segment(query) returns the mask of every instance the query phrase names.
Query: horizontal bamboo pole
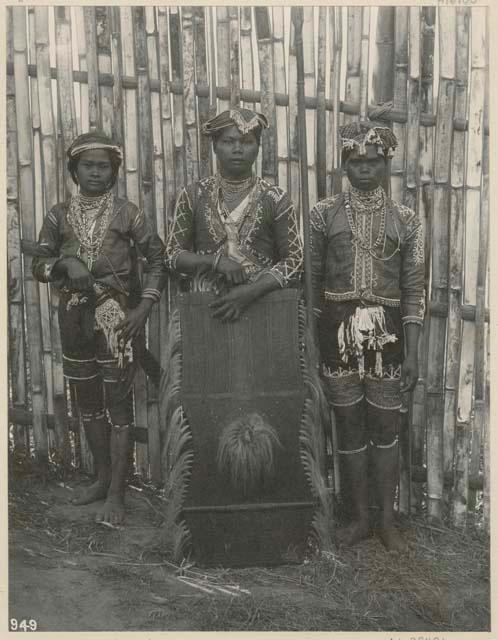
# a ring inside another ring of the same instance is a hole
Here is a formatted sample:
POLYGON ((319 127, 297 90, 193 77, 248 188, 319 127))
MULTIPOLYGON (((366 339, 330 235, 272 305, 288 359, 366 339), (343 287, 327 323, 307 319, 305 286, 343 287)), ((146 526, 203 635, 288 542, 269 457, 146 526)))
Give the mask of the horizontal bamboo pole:
MULTIPOLYGON (((383 116, 386 121, 402 124, 406 123, 408 119, 408 114, 406 110, 394 108, 383 116)), ((360 102, 340 101, 340 112, 349 115, 360 115, 360 102)), ((251 103, 261 103, 261 91, 255 90, 241 89, 241 101, 251 103)), ((436 126, 437 119, 435 114, 420 113, 420 126, 431 127, 436 126)), ((129 89, 136 89, 138 85, 138 80, 136 76, 128 75, 123 75, 121 79, 122 87, 129 89)), ((202 83, 196 83, 196 96, 201 97, 210 97, 210 85, 202 83)), ((468 120, 463 118, 454 118, 452 125, 454 130, 461 131, 468 131, 468 120)), ((289 95, 275 92, 275 105, 280 106, 289 106, 289 95)), ((218 99, 230 100, 230 87, 216 87, 216 95, 218 99)), ((170 90, 173 95, 183 95, 183 85, 181 81, 171 81, 170 90)), ((113 86, 115 78, 110 74, 99 74, 99 84, 113 86)), ((317 96, 305 96, 306 109, 317 109, 317 96)), ((87 72, 74 71, 73 76, 74 82, 87 83, 87 72)), ((160 85, 158 81, 151 81, 150 86, 150 91, 160 91, 160 85)), ((333 99, 326 99, 325 105, 326 111, 333 111, 333 99)), ((36 77, 36 66, 28 65, 29 76, 36 77)), ((484 135, 489 135, 489 123, 485 121, 483 129, 484 135)), ((12 65, 7 63, 7 73, 11 74, 13 70, 12 65)), ((52 77, 56 79, 56 71, 53 67, 51 71, 52 77)), ((369 113, 373 109, 369 107, 369 113)))

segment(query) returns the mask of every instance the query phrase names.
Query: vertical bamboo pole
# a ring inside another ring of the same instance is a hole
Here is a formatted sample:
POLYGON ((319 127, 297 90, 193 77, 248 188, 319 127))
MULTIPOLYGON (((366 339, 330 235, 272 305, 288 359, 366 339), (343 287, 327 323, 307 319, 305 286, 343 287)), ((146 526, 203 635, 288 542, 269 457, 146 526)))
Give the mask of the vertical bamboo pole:
MULTIPOLYGON (((303 28, 304 74, 305 80, 305 96, 316 97, 316 89, 314 31, 314 8, 305 6, 303 10, 304 23, 303 28)), ((309 199, 308 204, 317 202, 317 181, 316 158, 316 114, 314 109, 307 109, 305 114, 306 120, 307 145, 308 157, 308 181, 309 199)))
POLYGON ((408 76, 407 107, 406 167, 406 195, 405 204, 416 211, 418 207, 419 167, 419 126, 421 106, 420 102, 421 58, 420 41, 421 37, 420 28, 420 7, 409 7, 409 53, 408 76))
POLYGON ((333 58, 330 63, 330 82, 333 106, 333 110, 330 116, 330 146, 333 152, 332 165, 331 188, 332 194, 340 193, 342 186, 341 163, 339 144, 338 146, 338 132, 340 113, 340 96, 342 53, 343 44, 342 37, 341 8, 329 7, 330 23, 330 32, 334 34, 333 45, 331 52, 333 58))
MULTIPOLYGON (((114 82, 113 91, 113 110, 114 116, 112 126, 112 138, 122 146, 124 142, 123 121, 124 102, 122 82, 122 52, 120 22, 120 7, 112 7, 110 10, 110 21, 111 61, 112 73, 114 82)), ((119 197, 126 197, 126 182, 124 173, 122 167, 118 173, 117 186, 117 193, 119 197)))
MULTIPOLYGON (((208 83, 207 60, 206 34, 205 11, 205 7, 194 7, 194 30, 195 52, 195 66, 197 85, 207 87, 208 83)), ((199 146, 199 177, 203 178, 211 175, 212 170, 211 166, 210 145, 208 137, 200 134, 198 148, 199 146)), ((199 124, 199 131, 201 131, 204 124, 209 118, 209 97, 197 96, 197 109, 199 124)))
POLYGON ((101 118, 99 100, 99 89, 97 55, 96 15, 95 7, 84 7, 84 52, 88 77, 87 89, 88 95, 88 125, 90 130, 100 128, 101 118))
MULTIPOLYGON (((433 195, 433 170, 434 136, 433 126, 428 127, 420 127, 419 178, 419 196, 418 200, 419 214, 424 231, 426 263, 425 270, 425 291, 429 290, 430 275, 431 235, 433 195)), ((421 468, 425 463, 426 395, 428 345, 429 329, 427 321, 422 328, 419 343, 419 381, 413 393, 411 429, 412 433, 411 448, 412 457, 411 464, 421 468)), ((423 7, 421 13, 421 36, 422 40, 421 63, 421 111, 433 115, 433 94, 435 19, 436 11, 435 7, 423 7)), ((412 482, 411 492, 412 508, 419 508, 422 498, 421 487, 419 483, 412 482)))
MULTIPOLYGON (((150 81, 149 83, 145 21, 145 7, 133 7, 133 14, 136 54, 136 65, 138 81, 138 110, 139 122, 141 183, 142 204, 145 216, 152 228, 156 229, 155 205, 153 183, 153 150, 150 81)), ((150 475, 153 482, 159 482, 161 477, 160 466, 159 413, 157 390, 152 383, 148 381, 147 388, 148 449, 150 470, 150 475)), ((148 324, 148 345, 152 353, 159 353, 159 309, 155 304, 150 314, 148 324)))
POLYGON ((381 104, 393 100, 394 90, 394 37, 395 11, 394 7, 379 7, 377 16, 376 35, 377 65, 373 72, 373 83, 374 103, 381 104))
MULTIPOLYGON (((439 213, 432 220, 432 275, 431 304, 446 310, 448 301, 448 263, 449 241, 448 233, 449 211, 449 188, 452 128, 454 107, 455 69, 456 39, 455 34, 455 14, 453 9, 440 7, 439 14, 440 75, 438 97, 438 117, 436 127, 436 146, 434 176, 435 181, 434 194, 434 210, 439 213)), ((439 311, 437 315, 432 311, 429 322, 429 353, 427 383, 427 457, 428 491, 428 514, 435 519, 442 518, 443 498, 443 468, 444 382, 444 351, 447 317, 447 311, 439 311)))
MULTIPOLYGON (((486 7, 472 9, 471 56, 471 87, 469 111, 469 124, 467 178, 467 197, 471 202, 467 201, 465 225, 465 236, 464 295, 466 304, 476 304, 475 327, 474 392, 474 405, 472 413, 469 480, 476 480, 479 474, 484 414, 484 372, 485 292, 487 261, 488 209, 482 197, 483 170, 484 141, 484 112, 487 108, 486 83, 486 7)), ((476 490, 472 488, 469 492, 468 511, 475 511, 476 490)))
MULTIPOLYGON (((273 7, 272 12, 273 34, 273 51, 274 71, 275 93, 287 94, 286 67, 284 41, 284 7, 273 7)), ((288 155, 289 139, 289 130, 287 108, 286 106, 276 106, 277 155, 278 169, 278 183, 280 187, 289 192, 289 159, 288 155)))
POLYGON ((228 11, 230 46, 230 106, 239 106, 240 102, 240 73, 239 28, 239 9, 235 6, 228 6, 228 11))
POLYGON ((289 147, 290 169, 290 188, 289 195, 294 205, 301 232, 302 234, 302 225, 300 221, 300 187, 299 146, 298 126, 299 128, 298 111, 297 88, 297 62, 295 40, 295 31, 294 26, 291 22, 290 32, 289 51, 289 147))
MULTIPOLYGON (((241 13, 240 20, 240 40, 241 62, 242 84, 242 89, 254 91, 254 55, 252 43, 252 8, 249 6, 244 6, 240 8, 241 13)), ((254 103, 245 101, 242 106, 253 110, 255 107, 254 103)))
MULTIPOLYGON (((156 229, 161 238, 165 238, 164 170, 164 159, 162 143, 161 118, 160 92, 151 90, 150 95, 152 134, 153 174, 156 229)), ((154 7, 146 7, 145 12, 145 20, 147 51, 148 74, 150 82, 159 82, 158 34, 156 20, 156 15, 154 7)))
MULTIPOLYGON (((73 66, 71 36, 71 27, 70 8, 57 5, 55 9, 56 29, 56 62, 59 111, 61 126, 63 147, 65 151, 77 134, 73 81, 73 66)), ((71 194, 75 188, 68 171, 64 170, 66 194, 71 194)))
MULTIPOLYGON (((85 7, 73 7, 74 14, 75 28, 77 39, 77 47, 78 69, 83 72, 88 71, 87 58, 86 28, 85 11, 85 7)), ((89 110, 90 100, 89 95, 91 80, 89 83, 79 83, 79 94, 77 98, 79 101, 79 130, 83 132, 89 131, 90 127, 90 115, 89 110)), ((98 95, 94 99, 98 105, 98 95)), ((94 88, 98 91, 98 86, 94 88)), ((95 53, 95 45, 93 51, 95 53)), ((97 77, 94 81, 97 82, 97 77)))
MULTIPOLYGON (((126 191, 128 199, 138 205, 142 205, 140 190, 141 184, 139 145, 143 146, 139 134, 139 115, 137 101, 137 88, 123 88, 123 127, 125 152, 124 161, 124 173, 126 181, 126 191)), ((135 29, 135 18, 132 8, 123 6, 119 9, 121 44, 118 48, 121 55, 121 71, 124 76, 134 77, 136 72, 134 39, 135 29)), ((148 428, 147 411, 147 400, 145 374, 141 369, 134 378, 134 414, 136 427, 148 428)), ((147 445, 136 443, 135 448, 135 461, 137 473, 143 477, 148 478, 148 466, 147 445)))
POLYGON ((158 7, 158 14, 159 46, 159 60, 160 82, 162 139, 164 158, 165 184, 165 203, 166 207, 165 216, 165 238, 169 232, 168 224, 173 214, 173 206, 175 194, 175 171, 172 118, 170 84, 169 28, 168 23, 168 8, 158 7))
MULTIPOLYGON (((466 132, 454 129, 451 165, 451 194, 449 234, 450 240, 449 266, 448 319, 445 396, 444 443, 444 476, 452 479, 454 467, 459 468, 468 463, 460 458, 454 461, 454 453, 459 456, 462 449, 466 451, 469 443, 465 442, 469 430, 464 426, 459 429, 459 442, 455 449, 455 430, 462 332, 461 308, 462 300, 463 265, 463 242, 465 211, 464 193, 465 175, 465 148, 466 132)), ((454 117, 466 120, 467 114, 470 10, 458 8, 456 12, 456 39, 458 44, 456 52, 455 74, 456 80, 454 117)), ((463 501, 466 501, 467 473, 460 487, 458 481, 465 474, 460 474, 453 488, 452 500, 457 499, 460 503, 460 511, 464 510, 463 501)), ((462 518, 456 508, 457 520, 462 518)))
MULTIPOLYGON (((38 87, 38 78, 30 78, 31 117, 33 150, 33 166, 35 214, 35 233, 37 237, 45 216, 44 195, 44 182, 42 178, 41 131, 39 96, 38 87)), ((52 359, 51 324, 48 287, 44 285, 38 285, 39 289, 42 336, 43 362, 45 388, 46 408, 47 415, 54 416, 54 408, 53 367, 52 359)), ((28 52, 31 56, 30 63, 35 62, 36 48, 35 10, 31 7, 28 11, 29 41, 28 46, 28 52)), ((58 449, 58 444, 57 432, 47 430, 49 453, 58 449)))
MULTIPOLYGON (((217 81, 218 87, 230 88, 231 84, 230 77, 230 24, 228 10, 228 6, 218 6, 216 9, 216 41, 217 63, 217 81)), ((224 111, 230 107, 230 100, 218 99, 218 112, 224 111)))
POLYGON ((368 113, 368 92, 369 70, 369 48, 370 26, 370 9, 367 7, 363 7, 361 11, 361 40, 360 63, 359 102, 360 100, 360 117, 363 119, 367 117, 368 113))
POLYGON ((186 176, 187 184, 197 180, 199 175, 197 133, 196 106, 195 83, 195 60, 193 26, 193 14, 192 7, 183 7, 182 12, 182 41, 183 49, 182 53, 183 67, 183 83, 184 105, 185 133, 186 176))
MULTIPOLYGON (((138 172, 139 168, 138 145, 137 116, 137 91, 133 88, 124 88, 123 117, 124 139, 126 152, 125 159, 126 192, 129 199, 139 205, 139 177, 138 172)), ((134 28, 132 20, 131 7, 120 7, 120 20, 122 67, 123 76, 135 76, 135 61, 133 36, 134 28)))
MULTIPOLYGON (((58 178, 56 148, 56 134, 53 110, 52 85, 49 51, 50 43, 49 34, 48 11, 47 7, 35 7, 35 41, 41 137, 43 178, 45 198, 45 210, 48 211, 57 201, 57 186, 58 178)), ((50 296, 52 361, 53 367, 53 382, 54 402, 53 406, 55 430, 62 461, 65 467, 69 467, 71 455, 67 422, 67 404, 64 379, 62 369, 62 351, 58 318, 58 296, 51 292, 50 296)))
POLYGON ((274 74, 271 25, 268 7, 255 7, 255 16, 256 34, 258 46, 261 93, 261 111, 268 119, 270 127, 262 132, 262 177, 273 184, 277 181, 277 171, 276 152, 277 140, 275 107, 274 74))
MULTIPOLYGON (((395 14, 394 80, 394 108, 403 112, 407 112, 408 51, 408 21, 409 11, 407 7, 396 7, 395 14)), ((391 163, 391 191, 393 199, 400 202, 404 202, 404 179, 406 136, 406 125, 398 123, 393 123, 393 130, 398 140, 398 147, 391 163)))
MULTIPOLYGON (((174 145, 175 169, 175 184, 177 193, 186 182, 185 151, 185 134, 184 111, 183 102, 184 98, 182 93, 181 95, 173 94, 173 123, 174 145)), ((171 59, 172 81, 182 85, 183 81, 183 63, 182 59, 181 30, 180 15, 178 9, 174 7, 170 7, 169 14, 169 27, 171 59)))
MULTIPOLYGON (((360 104, 360 76, 361 54, 362 22, 362 7, 348 7, 347 12, 347 53, 346 76, 345 101, 360 104)), ((344 122, 346 123, 356 119, 356 116, 344 115, 344 122)))
MULTIPOLYGON (((164 158, 165 190, 164 196, 165 200, 165 239, 167 239, 174 209, 175 191, 175 169, 170 84, 169 28, 168 21, 168 8, 158 6, 159 56, 160 91, 161 101, 161 120, 162 138, 164 158)), ((168 316, 170 300, 174 292, 170 281, 166 292, 161 298, 159 303, 162 320, 160 337, 162 345, 166 344, 168 339, 168 324, 165 320, 168 316)), ((160 350, 160 364, 164 369, 168 366, 165 349, 160 350)))
MULTIPOLYGON (((421 105, 420 100, 421 54, 420 11, 419 7, 409 7, 409 46, 408 69, 407 104, 406 149, 406 193, 405 202, 411 209, 418 210, 419 166, 419 126, 421 105)), ((399 507, 401 512, 410 512, 411 506, 411 453, 411 424, 412 418, 410 405, 407 413, 401 412, 408 418, 407 448, 401 447, 400 484, 400 496, 399 507)))
POLYGON ((326 74, 327 52, 327 7, 320 7, 318 10, 318 54, 317 77, 317 86, 316 91, 317 95, 316 140, 317 188, 317 197, 319 200, 325 198, 327 191, 327 149, 328 141, 327 137, 326 106, 326 74))
MULTIPOLYGON (((23 239, 35 241, 35 212, 30 107, 27 44, 26 13, 24 7, 14 7, 13 13, 14 75, 16 102, 17 147, 18 151, 20 200, 23 239)), ((33 415, 33 433, 35 449, 35 458, 41 467, 48 463, 48 440, 44 418, 45 408, 43 377, 43 362, 39 289, 31 273, 30 260, 26 259, 24 270, 24 282, 26 313, 26 324, 29 353, 29 362, 31 377, 31 395, 33 415)))
MULTIPOLYGON (((110 19, 109 13, 111 7, 95 7, 97 56, 98 68, 99 73, 112 74, 111 34, 110 19)), ((114 116, 114 105, 113 90, 111 86, 103 85, 99 87, 100 103, 100 125, 102 129, 107 135, 111 136, 113 132, 114 116)))
MULTIPOLYGON (((7 276, 9 312, 9 367, 11 382, 12 403, 14 407, 25 408, 27 400, 24 324, 22 259, 20 239, 18 172, 16 98, 13 76, 7 76, 6 99, 6 118, 7 228, 8 261, 7 276)), ((24 451, 29 444, 27 429, 23 426, 14 426, 14 443, 16 451, 24 451)), ((12 8, 6 13, 7 33, 7 61, 13 64, 13 47, 12 8)))
MULTIPOLYGON (((490 528, 490 488, 491 466, 490 443, 490 381, 489 377, 490 373, 490 326, 488 322, 486 333, 486 367, 485 371, 486 375, 484 393, 484 402, 483 455, 484 459, 483 484, 483 518, 485 529, 489 534, 490 528)), ((483 186, 483 198, 486 192, 487 186, 483 186)))

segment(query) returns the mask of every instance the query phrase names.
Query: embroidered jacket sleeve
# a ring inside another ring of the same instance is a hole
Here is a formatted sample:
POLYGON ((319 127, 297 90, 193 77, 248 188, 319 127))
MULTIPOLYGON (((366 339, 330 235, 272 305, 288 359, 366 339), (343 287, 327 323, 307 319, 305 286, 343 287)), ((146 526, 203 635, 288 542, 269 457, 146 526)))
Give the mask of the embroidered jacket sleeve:
POLYGON ((323 295, 327 245, 326 225, 324 216, 325 212, 321 203, 317 203, 312 209, 310 213, 311 239, 311 263, 312 285, 313 308, 315 316, 319 316, 321 312, 321 306, 323 295))
POLYGON ((32 261, 32 272, 34 276, 38 281, 46 283, 54 280, 51 274, 54 264, 61 258, 60 249, 62 242, 62 238, 59 225, 59 206, 54 206, 44 219, 39 236, 37 250, 37 254, 32 261))
POLYGON ((180 253, 194 250, 193 241, 193 210, 190 195, 185 187, 180 192, 175 205, 173 221, 169 235, 166 244, 164 255, 164 259, 167 267, 175 271, 177 259, 180 253))
POLYGON ((143 211, 139 209, 133 203, 128 203, 131 219, 130 235, 143 256, 146 260, 146 266, 144 270, 144 276, 142 292, 142 298, 149 298, 157 302, 160 298, 161 292, 165 285, 166 281, 166 269, 163 260, 164 244, 145 218, 143 211))
POLYGON ((274 240, 278 261, 270 268, 264 271, 274 276, 282 288, 287 286, 291 281, 299 276, 301 272, 303 259, 301 238, 299 234, 295 209, 293 204, 285 192, 277 187, 272 187, 266 196, 271 198, 275 204, 275 215, 273 223, 274 240))
POLYGON ((415 212, 402 205, 398 205, 401 219, 405 233, 401 246, 400 301, 402 320, 403 324, 414 323, 422 325, 425 312, 425 295, 424 286, 425 264, 425 245, 423 228, 419 218, 415 212))

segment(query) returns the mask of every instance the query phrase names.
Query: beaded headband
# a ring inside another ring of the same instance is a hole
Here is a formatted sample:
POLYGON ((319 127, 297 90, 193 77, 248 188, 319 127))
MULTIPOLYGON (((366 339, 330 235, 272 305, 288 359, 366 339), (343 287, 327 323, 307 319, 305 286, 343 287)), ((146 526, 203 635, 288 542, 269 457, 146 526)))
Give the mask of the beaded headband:
POLYGON ((228 127, 234 126, 244 135, 255 129, 262 128, 268 128, 269 124, 267 119, 263 114, 246 109, 233 108, 217 115, 204 123, 202 130, 203 135, 211 136, 216 132, 228 127))
POLYGON ((95 150, 105 150, 115 154, 121 161, 123 159, 123 155, 121 147, 112 141, 108 136, 101 132, 94 131, 94 132, 85 133, 78 136, 69 147, 67 151, 67 155, 70 159, 86 151, 95 150))
POLYGON ((352 122, 339 127, 339 133, 342 149, 349 150, 357 149, 360 156, 366 154, 366 145, 370 144, 377 147, 377 153, 383 156, 392 157, 395 149, 398 145, 398 141, 395 135, 391 129, 374 121, 381 118, 392 109, 392 103, 387 103, 370 110, 370 118, 363 121, 352 122))

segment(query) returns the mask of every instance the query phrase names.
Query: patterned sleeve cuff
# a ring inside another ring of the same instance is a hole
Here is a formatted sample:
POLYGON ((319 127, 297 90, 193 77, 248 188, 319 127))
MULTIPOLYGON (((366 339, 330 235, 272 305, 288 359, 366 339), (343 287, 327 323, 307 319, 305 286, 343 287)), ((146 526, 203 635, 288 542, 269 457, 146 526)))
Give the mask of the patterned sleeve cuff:
POLYGON ((418 316, 406 316, 402 317, 402 322, 403 326, 407 324, 416 324, 420 326, 423 326, 423 319, 418 316))
POLYGON ((158 302, 160 298, 161 294, 162 293, 158 290, 154 288, 145 288, 142 292, 141 298, 146 298, 151 299, 155 302, 158 302))

